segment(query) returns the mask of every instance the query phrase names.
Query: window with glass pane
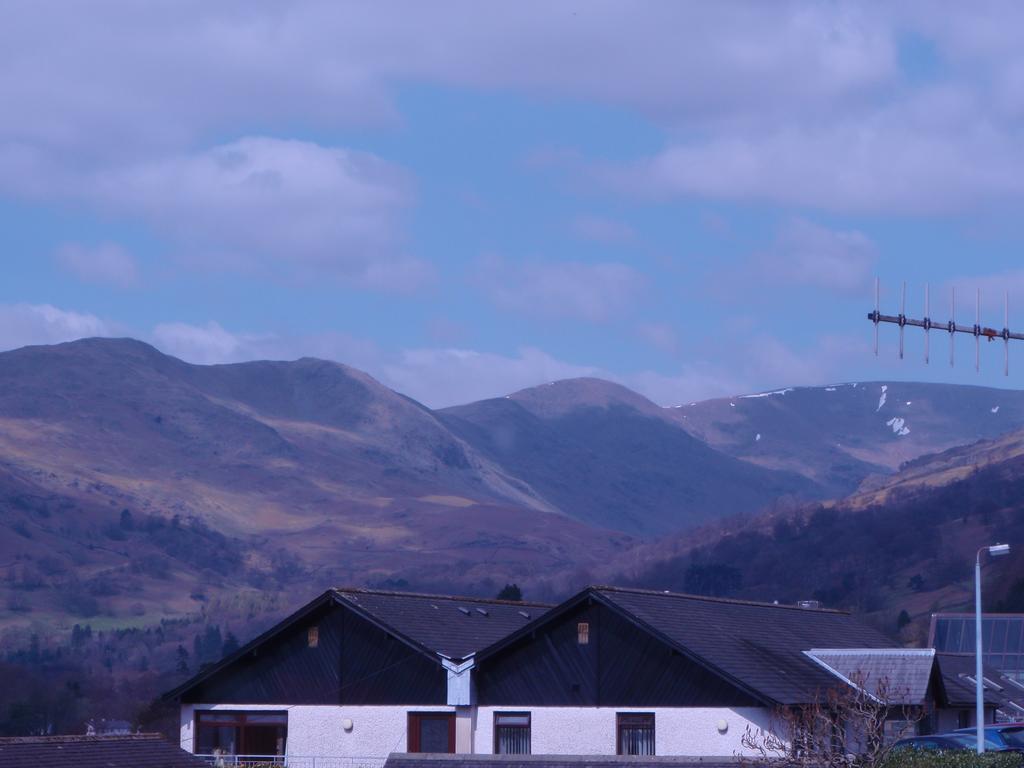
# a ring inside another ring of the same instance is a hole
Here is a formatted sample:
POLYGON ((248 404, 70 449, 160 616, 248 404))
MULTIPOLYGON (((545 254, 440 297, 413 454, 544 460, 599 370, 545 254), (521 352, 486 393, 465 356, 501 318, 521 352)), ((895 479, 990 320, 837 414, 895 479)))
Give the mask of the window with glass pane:
POLYGON ((530 712, 519 712, 517 713, 494 713, 494 754, 531 754, 530 712))
POLYGON ((408 723, 408 751, 414 753, 455 753, 455 719, 453 713, 440 712, 438 713, 410 713, 408 723))
POLYGON ((287 713, 275 712, 254 712, 196 711, 196 724, 195 751, 199 754, 213 754, 217 752, 233 756, 284 756, 287 734, 287 713))
POLYGON ((619 713, 617 717, 617 754, 650 756, 655 755, 655 717, 653 713, 619 713))

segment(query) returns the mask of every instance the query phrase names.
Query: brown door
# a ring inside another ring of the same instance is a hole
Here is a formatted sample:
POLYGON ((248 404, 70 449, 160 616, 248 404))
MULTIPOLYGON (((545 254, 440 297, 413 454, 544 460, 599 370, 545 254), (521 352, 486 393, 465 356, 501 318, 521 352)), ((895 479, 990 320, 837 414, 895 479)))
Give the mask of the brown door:
POLYGON ((455 717, 453 712, 422 713, 410 713, 408 717, 408 753, 455 753, 455 717))

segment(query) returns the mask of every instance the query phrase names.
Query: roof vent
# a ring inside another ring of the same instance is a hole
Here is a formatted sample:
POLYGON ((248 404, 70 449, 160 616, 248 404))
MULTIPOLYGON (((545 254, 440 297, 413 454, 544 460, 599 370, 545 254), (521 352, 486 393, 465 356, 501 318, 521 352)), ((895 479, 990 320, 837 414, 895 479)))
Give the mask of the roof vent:
POLYGON ((476 610, 478 613, 485 617, 489 615, 488 611, 482 608, 477 607, 476 610))
POLYGON ((530 613, 526 611, 522 610, 516 612, 521 616, 526 619, 530 619, 530 613))
POLYGON ((802 600, 797 602, 797 607, 804 609, 820 609, 821 605, 820 601, 816 600, 802 600))
POLYGON ((470 615, 470 610, 464 607, 458 607, 458 610, 464 614, 468 616, 470 615))

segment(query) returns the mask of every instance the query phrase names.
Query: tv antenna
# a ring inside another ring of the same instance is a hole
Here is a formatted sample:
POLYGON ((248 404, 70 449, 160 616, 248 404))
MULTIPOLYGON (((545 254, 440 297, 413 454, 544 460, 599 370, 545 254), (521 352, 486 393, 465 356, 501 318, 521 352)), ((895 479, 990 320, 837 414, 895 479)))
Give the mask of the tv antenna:
POLYGON ((924 317, 920 319, 908 317, 906 313, 906 282, 902 283, 900 295, 900 308, 898 316, 880 313, 880 280, 875 278, 874 311, 866 315, 874 324, 874 352, 877 357, 879 348, 879 324, 884 323, 896 324, 899 328, 898 356, 902 360, 904 356, 904 334, 906 326, 923 328, 924 334, 924 360, 927 365, 930 361, 929 332, 935 330, 949 334, 949 362, 952 367, 955 361, 955 337, 957 333, 973 336, 975 343, 975 369, 980 372, 980 340, 985 337, 989 342, 999 339, 1004 341, 1004 375, 1008 375, 1009 363, 1009 340, 1024 340, 1024 333, 1012 332, 1009 327, 1008 293, 1004 292, 1004 321, 1002 329, 989 328, 981 325, 981 289, 976 290, 975 321, 973 325, 957 324, 956 319, 956 287, 950 289, 950 318, 948 322, 934 322, 930 316, 930 293, 928 283, 924 288, 924 317))

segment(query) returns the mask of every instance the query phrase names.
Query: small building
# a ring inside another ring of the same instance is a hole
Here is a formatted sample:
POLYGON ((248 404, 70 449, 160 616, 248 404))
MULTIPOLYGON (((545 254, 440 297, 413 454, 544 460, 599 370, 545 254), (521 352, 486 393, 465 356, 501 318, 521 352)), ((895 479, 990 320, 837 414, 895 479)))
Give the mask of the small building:
POLYGON ((550 607, 541 604, 357 589, 331 589, 247 645, 166 695, 181 702, 181 747, 194 753, 212 755, 216 749, 231 755, 301 758, 331 756, 367 757, 381 762, 390 752, 473 752, 474 724, 471 676, 473 654, 530 623, 550 607))
POLYGON ((356 589, 332 589, 235 653, 168 694, 181 702, 181 747, 192 752, 281 758, 340 757, 379 767, 390 753, 431 753, 720 758, 728 760, 744 753, 742 738, 747 728, 771 730, 776 709, 811 704, 830 689, 850 684, 853 671, 896 677, 907 690, 906 704, 935 710, 943 706, 943 682, 934 668, 934 652, 896 649, 888 638, 844 612, 612 587, 589 587, 558 606, 356 589))
POLYGON ((160 734, 134 734, 111 736, 56 736, 0 738, 0 766, 7 768, 67 768, 71 766, 105 768, 199 768, 207 763, 169 742, 160 734))

